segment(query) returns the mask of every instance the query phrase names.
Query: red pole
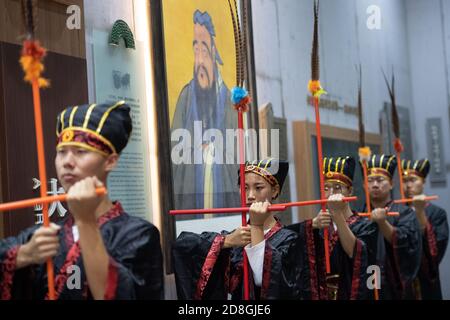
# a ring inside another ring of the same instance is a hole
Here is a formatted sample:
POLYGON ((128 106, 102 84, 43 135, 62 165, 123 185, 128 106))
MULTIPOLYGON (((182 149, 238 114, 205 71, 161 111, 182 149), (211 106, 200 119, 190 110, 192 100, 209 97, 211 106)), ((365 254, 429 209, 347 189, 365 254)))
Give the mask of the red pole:
MULTIPOLYGON (((34 104, 35 121, 36 139, 38 158, 39 175, 41 183, 40 192, 41 198, 47 197, 47 179, 45 163, 45 153, 43 133, 41 108, 39 87, 37 78, 32 81, 33 100, 34 104)), ((47 267, 49 299, 54 301, 55 297, 54 276, 54 271, 52 259, 49 258, 47 261, 47 267)), ((44 202, 43 207, 43 222, 45 227, 48 227, 50 223, 49 219, 48 210, 48 204, 44 202)))
MULTIPOLYGON (((407 199, 395 200, 394 199, 394 203, 400 204, 413 202, 414 200, 411 198, 405 198, 407 199)), ((424 201, 429 201, 436 200, 440 197, 436 196, 426 196, 428 197, 424 197, 424 201)))
MULTIPOLYGON (((358 216, 362 217, 366 217, 370 218, 371 217, 371 213, 358 213, 358 216)), ((387 215, 390 216, 399 216, 399 212, 387 212, 387 215)))
MULTIPOLYGON (((321 204, 325 205, 328 201, 328 199, 322 199, 318 200, 312 200, 297 202, 293 202, 277 204, 277 206, 295 207, 296 206, 307 206, 312 205, 321 204)), ((341 200, 345 202, 350 202, 358 200, 357 199, 356 195, 351 197, 345 197, 341 200)))
MULTIPOLYGON (((316 121, 316 130, 317 152, 318 163, 320 182, 320 195, 321 199, 325 199, 324 185, 323 168, 322 140, 321 136, 320 123, 319 100, 319 96, 314 96, 314 101, 316 121)), ((324 231, 324 243, 326 266, 326 272, 329 273, 331 272, 330 264, 329 247, 329 242, 328 237, 329 239, 328 227, 324 231)), ((321 207, 324 212, 326 209, 326 204, 322 203, 321 207)))
POLYGON ((402 171, 401 160, 401 156, 400 158, 401 153, 397 150, 396 152, 397 160, 398 173, 399 177, 400 190, 401 198, 402 200, 406 199, 404 192, 403 186, 402 171))
MULTIPOLYGON (((48 196, 41 198, 36 198, 0 204, 0 212, 20 209, 30 207, 41 204, 49 204, 55 202, 65 202, 68 194, 62 194, 60 195, 52 196, 48 196)), ((105 188, 103 187, 101 188, 97 188, 96 191, 97 195, 101 196, 107 193, 105 188)))
MULTIPOLYGON (((169 213, 171 215, 181 215, 204 214, 232 214, 241 213, 245 212, 245 213, 249 212, 249 207, 238 207, 234 208, 222 208, 200 209, 190 209, 174 210, 170 210, 169 213)), ((273 205, 268 208, 268 212, 269 211, 277 212, 286 210, 286 206, 273 205)))
MULTIPOLYGON (((240 180, 241 205, 241 206, 246 208, 246 202, 245 179, 245 154, 244 156, 245 149, 243 133, 243 113, 241 107, 238 110, 238 120, 239 142, 240 180)), ((244 288, 244 300, 249 300, 249 290, 248 263, 248 259, 245 250, 243 250, 243 266, 244 288)), ((247 226, 247 215, 245 211, 242 211, 242 226, 247 226)))
POLYGON ((366 203, 367 213, 371 214, 371 205, 369 192, 368 183, 367 163, 366 161, 367 160, 362 160, 363 167, 364 183, 365 195, 366 203))
MULTIPOLYGON (((240 207, 238 208, 222 208, 200 209, 193 209, 171 210, 169 212, 170 215, 177 215, 200 214, 207 214, 228 213, 232 214, 240 212, 248 212, 250 207, 240 207)), ((325 203, 329 200, 315 200, 296 202, 283 203, 274 205, 272 205, 267 209, 270 211, 283 211, 287 209, 285 208, 291 207, 295 207, 312 205, 325 203)), ((345 202, 349 202, 357 200, 357 197, 344 197, 342 200, 345 202)), ((1 210, 1 205, 0 206, 0 212, 1 210)))

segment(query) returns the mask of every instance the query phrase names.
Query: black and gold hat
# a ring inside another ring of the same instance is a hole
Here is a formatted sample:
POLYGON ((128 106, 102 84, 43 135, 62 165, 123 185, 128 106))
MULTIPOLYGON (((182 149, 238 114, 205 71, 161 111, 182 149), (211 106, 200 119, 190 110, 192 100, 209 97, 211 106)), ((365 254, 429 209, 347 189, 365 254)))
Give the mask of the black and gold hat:
POLYGON ((397 165, 397 161, 395 155, 387 155, 381 154, 383 155, 372 155, 367 163, 368 176, 383 176, 388 178, 392 180, 397 165))
POLYGON ((132 130, 132 120, 130 114, 130 107, 124 101, 120 101, 114 104, 95 104, 75 106, 68 107, 59 114, 57 118, 56 135, 57 133, 57 148, 64 146, 77 146, 106 155, 113 154, 119 154, 126 146, 132 130))
MULTIPOLYGON (((245 165, 245 173, 254 173, 259 175, 269 182, 270 185, 275 186, 279 186, 280 193, 287 175, 289 167, 289 163, 286 161, 273 158, 267 158, 267 159, 252 161, 254 162, 247 162, 245 165)), ((238 184, 240 184, 239 174, 238 176, 238 184)))
POLYGON ((324 179, 327 181, 331 181, 340 183, 345 185, 351 188, 354 175, 355 165, 355 159, 349 155, 345 157, 331 157, 329 158, 325 157, 323 161, 323 169, 324 179))
POLYGON ((423 159, 414 161, 410 160, 407 160, 403 159, 401 163, 402 167, 403 178, 404 177, 414 175, 422 178, 425 179, 429 172, 430 168, 430 164, 428 160, 429 159, 423 159))

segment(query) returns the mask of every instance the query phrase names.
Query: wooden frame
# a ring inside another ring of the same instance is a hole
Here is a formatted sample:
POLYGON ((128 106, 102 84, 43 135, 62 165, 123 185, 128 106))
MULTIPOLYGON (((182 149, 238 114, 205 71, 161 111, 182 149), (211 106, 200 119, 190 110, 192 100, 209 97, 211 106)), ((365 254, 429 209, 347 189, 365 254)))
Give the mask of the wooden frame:
MULTIPOLYGON (((151 0, 150 5, 151 29, 151 40, 153 61, 155 61, 153 73, 155 86, 154 88, 155 98, 155 105, 158 106, 157 119, 158 126, 157 130, 158 146, 158 154, 160 178, 160 192, 162 231, 161 229, 163 249, 166 261, 166 273, 172 273, 171 252, 171 244, 175 239, 175 219, 168 214, 169 210, 174 208, 174 191, 173 187, 174 183, 172 175, 170 129, 169 98, 168 89, 167 61, 166 56, 164 21, 162 0, 151 0)), ((252 98, 252 102, 248 116, 248 127, 258 129, 258 116, 256 94, 256 78, 254 68, 253 46, 251 14, 251 5, 250 0, 240 0, 241 10, 245 5, 248 14, 246 26, 248 38, 247 42, 248 58, 247 68, 248 82, 247 87, 252 98)), ((222 0, 224 4, 224 10, 223 19, 231 19, 228 9, 228 4, 226 0, 222 0)), ((232 34, 233 30, 228 30, 232 34)), ((228 85, 234 85, 233 82, 228 85)))
MULTIPOLYGON (((315 190, 315 183, 313 174, 314 170, 314 163, 313 159, 317 156, 313 151, 313 147, 312 138, 316 138, 316 130, 315 123, 307 121, 294 121, 293 126, 294 152, 297 193, 297 201, 316 199, 317 197, 315 190)), ((351 142, 358 143, 358 131, 354 130, 341 128, 325 125, 321 125, 321 133, 323 139, 333 139, 351 142)), ((317 214, 316 209, 312 206, 300 208, 298 215, 299 221, 312 218, 317 214)), ((378 146, 381 151, 382 143, 382 138, 379 134, 366 133, 366 144, 378 146)), ((325 157, 328 150, 323 150, 325 157)))
POLYGON ((163 41, 164 35, 162 19, 162 13, 161 0, 150 1, 151 25, 151 35, 152 61, 159 61, 153 70, 153 76, 155 80, 154 96, 155 104, 160 110, 157 114, 157 141, 159 172, 159 180, 161 216, 162 223, 161 228, 162 240, 161 240, 164 253, 166 269, 166 273, 172 273, 171 254, 171 243, 175 233, 175 226, 173 217, 169 216, 168 212, 173 206, 173 196, 172 175, 170 161, 170 143, 168 139, 170 131, 169 122, 169 116, 167 106, 166 77, 164 63, 164 52, 163 41))
MULTIPOLYGON (((6 186, 7 181, 2 169, 4 164, 6 163, 6 143, 5 126, 4 121, 0 121, 0 203, 3 203, 5 188, 2 186, 5 185, 6 186)), ((3 77, 0 76, 0 119, 5 119, 5 105, 4 107, 5 102, 3 98, 3 92, 4 88, 3 81, 3 77)), ((4 218, 0 211, 0 239, 4 239, 4 218)), ((3 73, 3 66, 0 62, 0 75, 4 74, 3 73)))

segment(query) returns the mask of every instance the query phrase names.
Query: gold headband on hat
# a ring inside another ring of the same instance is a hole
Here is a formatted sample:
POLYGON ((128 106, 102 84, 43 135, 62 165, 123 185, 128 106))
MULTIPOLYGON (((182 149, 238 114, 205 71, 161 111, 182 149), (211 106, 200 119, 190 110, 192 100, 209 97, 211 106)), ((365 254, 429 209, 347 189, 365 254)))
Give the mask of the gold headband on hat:
POLYGON ((264 167, 260 167, 261 161, 257 164, 259 165, 251 164, 247 164, 245 167, 245 173, 254 173, 262 177, 272 186, 276 187, 276 186, 280 187, 278 182, 276 178, 267 170, 267 167, 270 162, 268 161, 264 167))

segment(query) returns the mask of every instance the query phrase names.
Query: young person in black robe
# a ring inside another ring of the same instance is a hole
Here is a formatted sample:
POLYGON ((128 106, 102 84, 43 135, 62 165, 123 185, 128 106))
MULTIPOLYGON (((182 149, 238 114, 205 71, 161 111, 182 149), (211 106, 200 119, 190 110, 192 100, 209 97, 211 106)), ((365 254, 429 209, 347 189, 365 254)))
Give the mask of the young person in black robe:
POLYGON ((145 220, 131 216, 124 212, 120 202, 112 202, 107 196, 97 197, 94 189, 106 185, 107 177, 117 164, 121 152, 127 144, 132 130, 132 121, 130 115, 130 107, 122 101, 115 104, 95 104, 70 107, 61 112, 57 119, 57 152, 55 163, 58 179, 68 194, 67 201, 70 215, 62 221, 48 227, 34 226, 22 232, 16 237, 11 237, 0 241, 0 289, 1 299, 48 299, 46 260, 52 259, 54 266, 56 299, 163 299, 163 271, 159 232, 155 226, 145 220))
MULTIPOLYGON (((414 211, 406 206, 393 203, 391 192, 393 188, 393 176, 397 166, 396 157, 392 155, 372 155, 367 163, 368 171, 368 184, 372 210, 370 219, 377 225, 379 231, 377 245, 376 258, 369 264, 379 266, 381 271, 380 294, 380 300, 412 299, 416 298, 413 286, 413 281, 417 275, 421 259, 422 245, 419 224, 414 211), (388 216, 386 212, 399 212, 399 216, 388 216)), ((365 204, 360 212, 366 212, 365 204)))
POLYGON ((404 191, 406 197, 415 199, 410 206, 415 212, 420 225, 423 251, 418 276, 415 282, 416 295, 418 299, 429 300, 442 300, 442 296, 439 273, 439 265, 445 253, 448 244, 449 230, 446 211, 444 209, 424 200, 424 187, 426 179, 430 169, 430 164, 427 159, 415 160, 417 161, 406 160, 402 160, 403 180, 404 191))
POLYGON ((231 232, 224 231, 220 233, 210 232, 204 232, 200 235, 190 232, 182 232, 177 239, 173 247, 173 255, 178 299, 243 299, 243 250, 245 250, 249 261, 249 269, 250 299, 295 299, 299 297, 299 291, 297 286, 298 266, 299 262, 297 256, 297 236, 295 232, 284 228, 275 216, 267 210, 271 202, 278 197, 288 172, 288 162, 273 159, 267 159, 246 164, 245 169, 246 196, 247 204, 250 208, 250 225, 246 227, 240 227, 231 232))
MULTIPOLYGON (((327 227, 329 231, 330 257, 331 272, 327 280, 329 298, 335 300, 360 300, 372 298, 374 293, 367 286, 368 275, 367 270, 372 255, 376 252, 377 238, 377 227, 365 218, 360 217, 357 213, 351 209, 349 203, 343 202, 341 198, 352 196, 353 188, 353 179, 355 167, 355 161, 353 157, 348 156, 333 158, 324 158, 323 172, 325 181, 324 186, 325 195, 328 200, 326 211, 320 211, 317 217, 313 219, 313 228, 323 229, 327 227)), ((324 252, 323 237, 316 244, 318 256, 324 261, 324 252)))

